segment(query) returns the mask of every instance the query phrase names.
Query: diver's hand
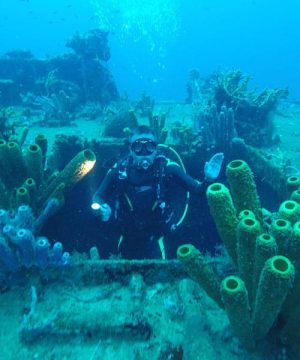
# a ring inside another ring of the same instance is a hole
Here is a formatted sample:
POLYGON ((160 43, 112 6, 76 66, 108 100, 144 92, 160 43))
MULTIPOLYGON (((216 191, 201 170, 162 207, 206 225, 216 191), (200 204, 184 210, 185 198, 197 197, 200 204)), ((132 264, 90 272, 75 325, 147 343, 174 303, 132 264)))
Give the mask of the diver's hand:
POLYGON ((112 212, 110 207, 109 205, 105 203, 103 204, 93 203, 91 207, 94 215, 100 217, 102 221, 106 222, 110 219, 111 213, 112 212))
POLYGON ((204 168, 205 180, 210 182, 215 180, 219 175, 223 161, 224 157, 224 154, 222 153, 215 153, 217 154, 213 155, 211 159, 207 162, 205 164, 204 168))

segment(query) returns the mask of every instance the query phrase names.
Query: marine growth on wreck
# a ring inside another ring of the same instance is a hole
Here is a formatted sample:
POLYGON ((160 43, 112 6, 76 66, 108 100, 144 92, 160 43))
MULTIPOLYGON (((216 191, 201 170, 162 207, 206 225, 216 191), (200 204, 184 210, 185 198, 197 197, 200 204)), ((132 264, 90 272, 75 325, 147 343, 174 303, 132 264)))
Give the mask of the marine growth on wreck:
MULTIPOLYGON (((39 48, 50 55, 41 56, 34 42, 29 48, 19 35, 0 46, 0 281, 1 359, 133 359, 166 360, 215 359, 296 360, 300 358, 299 318, 300 314, 300 209, 299 104, 294 86, 266 76, 261 87, 256 87, 262 70, 248 74, 248 67, 235 52, 228 67, 228 55, 237 40, 230 40, 231 26, 220 14, 246 19, 265 10, 253 1, 246 1, 247 15, 239 7, 193 2, 194 10, 176 1, 117 2, 113 0, 82 2, 43 3, 37 8, 33 1, 13 0, 21 15, 15 26, 21 28, 21 18, 38 36, 39 48), (122 256, 122 240, 129 234, 134 238, 151 240, 159 245, 160 256, 122 256), (94 201, 99 184, 117 170, 117 180, 110 185, 108 203, 94 201), (148 229, 145 218, 159 211, 164 214, 168 228, 164 236, 157 236, 156 222, 148 229), (197 189, 184 189, 182 179, 168 173, 168 166, 175 167, 197 181, 197 189), (138 205, 137 223, 127 224, 135 210, 137 193, 146 194, 138 205), (93 210, 112 204, 107 221, 93 210), (153 154, 162 161, 160 167, 141 161, 153 154), (139 177, 131 189, 126 181, 135 170, 139 177), (156 198, 149 211, 146 207, 149 188, 156 198), (65 44, 55 53, 51 54, 54 38, 65 44), (226 46, 222 47, 217 20, 222 24, 226 46), (152 185, 144 175, 149 168, 156 181, 152 185), (140 230, 140 234, 125 232, 124 228, 140 230), (143 129, 142 137, 135 139, 138 129, 143 129), (223 65, 211 60, 212 53, 223 65), (142 158, 139 163, 132 160, 135 155, 142 158), (33 26, 39 20, 41 30, 33 26), (180 90, 181 97, 172 96, 180 90)), ((3 17, 3 29, 12 19, 3 17)), ((246 31, 255 37, 256 26, 246 31)), ((240 35, 239 44, 247 41, 240 35)))

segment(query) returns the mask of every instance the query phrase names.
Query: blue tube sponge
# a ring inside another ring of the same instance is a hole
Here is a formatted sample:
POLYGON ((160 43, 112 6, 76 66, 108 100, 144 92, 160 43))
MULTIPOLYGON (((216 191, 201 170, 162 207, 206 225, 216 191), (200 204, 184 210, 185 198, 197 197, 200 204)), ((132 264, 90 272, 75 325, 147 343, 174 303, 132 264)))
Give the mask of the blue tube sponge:
POLYGON ((11 249, 7 244, 4 238, 0 238, 0 262, 2 265, 3 270, 6 272, 15 272, 18 270, 19 266, 17 258, 11 249))
POLYGON ((8 224, 4 226, 2 232, 5 238, 9 240, 14 243, 15 243, 16 239, 16 229, 12 225, 8 224))
POLYGON ((22 271, 22 267, 30 268, 35 266, 42 270, 53 267, 62 268, 70 264, 71 256, 68 252, 64 252, 62 243, 56 242, 50 250, 50 241, 45 237, 37 237, 35 233, 35 229, 40 229, 44 222, 59 208, 59 203, 57 199, 50 199, 41 214, 37 220, 33 214, 29 205, 20 205, 16 211, 0 209, 0 283, 10 284, 10 274, 22 271))
POLYGON ((20 253, 20 258, 21 262, 24 266, 28 268, 32 266, 34 262, 34 239, 33 235, 31 231, 27 229, 19 229, 17 233, 16 240, 15 244, 17 245, 20 253))
POLYGON ((55 214, 55 213, 58 209, 60 205, 59 202, 56 198, 50 198, 47 203, 45 207, 37 219, 36 219, 34 227, 34 233, 38 233, 42 227, 48 219, 50 217, 55 214))
POLYGON ((2 209, 0 209, 0 224, 1 228, 5 226, 9 218, 8 213, 6 210, 2 209))
POLYGON ((28 205, 22 205, 18 207, 17 214, 15 220, 16 224, 19 228, 32 229, 33 225, 34 219, 31 209, 28 205))
POLYGON ((64 252, 61 258, 61 265, 65 266, 69 265, 71 260, 71 256, 69 252, 64 252))
POLYGON ((53 245, 51 253, 51 262, 56 265, 61 263, 61 259, 63 254, 63 246, 61 242, 57 242, 53 245))
POLYGON ((39 268, 44 269, 49 265, 49 249, 50 245, 48 239, 45 237, 38 237, 36 241, 35 248, 35 263, 39 268))

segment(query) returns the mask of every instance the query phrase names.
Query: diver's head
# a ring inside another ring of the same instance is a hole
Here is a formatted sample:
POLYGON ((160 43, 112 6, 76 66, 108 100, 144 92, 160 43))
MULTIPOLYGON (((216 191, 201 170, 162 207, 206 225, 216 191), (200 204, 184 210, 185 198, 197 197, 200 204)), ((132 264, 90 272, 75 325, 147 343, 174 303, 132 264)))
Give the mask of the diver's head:
POLYGON ((157 141, 156 136, 154 132, 149 126, 142 125, 133 129, 129 139, 130 153, 133 159, 133 164, 139 168, 146 170, 152 165, 157 154, 157 141))

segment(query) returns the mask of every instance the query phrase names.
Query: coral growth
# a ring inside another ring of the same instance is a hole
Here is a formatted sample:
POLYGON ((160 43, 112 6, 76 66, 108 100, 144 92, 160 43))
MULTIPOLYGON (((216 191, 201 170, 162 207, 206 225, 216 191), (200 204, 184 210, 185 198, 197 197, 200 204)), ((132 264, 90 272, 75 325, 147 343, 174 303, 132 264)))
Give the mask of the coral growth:
POLYGON ((0 138, 7 140, 12 136, 16 135, 16 124, 15 113, 13 109, 9 107, 5 108, 0 109, 0 138))
POLYGON ((170 136, 170 143, 178 148, 182 154, 192 155, 200 148, 202 148, 203 144, 203 139, 199 132, 195 131, 192 126, 187 125, 176 122, 171 125, 170 136))
POLYGON ((274 132, 274 126, 271 117, 271 112, 274 110, 280 99, 286 98, 289 90, 276 88, 274 89, 265 89, 261 91, 253 90, 249 90, 249 85, 250 77, 245 75, 241 70, 231 70, 225 72, 221 71, 216 73, 211 80, 215 103, 218 109, 225 105, 233 109, 235 117, 235 125, 238 135, 251 145, 259 146, 269 146, 273 144, 276 139, 274 132))
POLYGON ((33 144, 23 146, 25 136, 8 141, 0 138, 0 166, 1 170, 0 179, 0 207, 10 210, 14 210, 20 205, 30 204, 35 214, 39 214, 50 198, 57 198, 61 206, 64 201, 64 193, 89 172, 94 165, 96 160, 95 155, 91 150, 85 149, 80 152, 60 171, 55 171, 58 169, 52 169, 52 172, 45 168, 47 152, 47 139, 42 135, 37 135, 33 144))
POLYGON ((76 54, 84 58, 91 59, 95 59, 97 58, 107 62, 110 58, 110 51, 108 45, 108 32, 99 29, 89 30, 86 34, 75 34, 72 39, 67 42, 66 46, 74 50, 76 54))
POLYGON ((20 105, 27 97, 33 99, 41 97, 36 104, 29 102, 28 106, 35 109, 40 99, 49 104, 45 119, 50 122, 54 120, 62 122, 68 120, 65 113, 71 113, 80 105, 90 102, 95 102, 106 104, 113 100, 118 100, 119 96, 117 88, 112 76, 105 62, 110 58, 109 51, 107 33, 100 30, 94 30, 82 35, 76 35, 68 42, 67 46, 73 49, 76 53, 45 59, 37 59, 30 54, 19 51, 10 52, 0 57, 0 106, 20 105))
POLYGON ((43 269, 50 267, 58 267, 67 265, 70 261, 70 254, 67 252, 63 252, 63 247, 61 243, 55 242, 51 247, 49 240, 44 237, 35 236, 37 231, 59 205, 57 199, 49 199, 49 203, 37 219, 33 214, 31 208, 27 205, 20 205, 16 211, 7 211, 0 208, 0 223, 1 227, 0 236, 0 282, 1 286, 9 286, 14 276, 24 268, 30 268, 34 266, 43 269))
POLYGON ((139 113, 139 115, 143 117, 147 117, 149 113, 150 112, 148 111, 153 112, 155 104, 155 100, 150 97, 146 92, 143 92, 140 99, 136 104, 134 110, 139 113))
MULTIPOLYGON (((255 89, 251 90, 249 88, 250 77, 245 75, 241 70, 233 70, 225 71, 217 71, 209 79, 201 80, 199 72, 195 71, 191 72, 188 84, 188 96, 189 102, 194 106, 194 127, 198 130, 204 127, 204 135, 211 135, 207 138, 204 136, 204 141, 209 141, 208 146, 212 142, 211 133, 214 134, 215 123, 218 123, 224 127, 226 123, 230 127, 226 130, 229 135, 229 140, 235 135, 244 139, 247 144, 259 147, 269 147, 278 143, 279 139, 278 135, 276 134, 272 118, 272 114, 280 100, 287 97, 288 93, 287 89, 266 89, 259 91, 255 89)), ((220 138, 217 132, 216 139, 220 138)))
POLYGON ((297 341, 293 333, 296 317, 298 320, 299 308, 297 300, 299 293, 299 249, 300 207, 296 201, 290 200, 283 202, 280 206, 277 213, 273 214, 271 224, 265 223, 252 172, 246 163, 240 160, 236 160, 229 163, 226 171, 231 192, 222 184, 216 183, 209 186, 207 190, 208 203, 219 234, 224 243, 233 263, 236 267, 235 273, 221 280, 213 268, 209 267, 201 253, 191 245, 183 245, 178 250, 178 258, 184 262, 187 271, 206 291, 220 306, 225 308, 235 333, 245 348, 253 350, 261 340, 267 336, 279 317, 281 318, 282 331, 278 330, 274 332, 285 344, 296 345, 297 341))
POLYGON ((234 112, 232 108, 227 108, 224 104, 218 112, 217 105, 213 104, 212 105, 200 106, 196 114, 194 114, 194 119, 193 119, 195 128, 197 128, 203 139, 203 144, 208 148, 212 149, 216 149, 220 151, 228 152, 231 148, 233 139, 237 134, 235 127, 235 119, 234 112))

